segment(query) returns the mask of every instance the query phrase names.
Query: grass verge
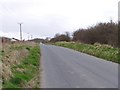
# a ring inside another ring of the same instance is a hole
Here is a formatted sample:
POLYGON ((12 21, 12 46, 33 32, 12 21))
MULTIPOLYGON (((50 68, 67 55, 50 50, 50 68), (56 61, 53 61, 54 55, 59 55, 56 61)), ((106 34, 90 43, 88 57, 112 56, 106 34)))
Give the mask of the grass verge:
MULTIPOLYGON (((11 69, 12 73, 12 75, 10 79, 5 82, 4 81, 3 88, 30 88, 28 87, 35 88, 39 88, 39 85, 34 84, 35 82, 36 81, 32 80, 35 76, 36 78, 36 75, 38 75, 40 70, 39 69, 40 53, 40 49, 39 45, 36 44, 35 46, 28 46, 30 45, 24 46, 26 45, 17 47, 12 47, 9 49, 21 50, 23 48, 27 48, 25 49, 29 51, 27 57, 23 58, 22 59, 19 64, 16 64, 12 65, 11 69), (32 82, 32 86, 31 84, 32 82)), ((39 83, 40 82, 36 83, 39 84, 39 83)), ((37 78, 39 78, 38 76, 37 78)))
POLYGON ((120 63, 118 55, 118 48, 114 48, 111 46, 107 45, 103 45, 96 43, 93 45, 80 43, 70 42, 57 42, 52 45, 55 45, 60 46, 72 49, 85 53, 92 55, 97 57, 102 58, 106 60, 108 60, 116 63, 120 63))

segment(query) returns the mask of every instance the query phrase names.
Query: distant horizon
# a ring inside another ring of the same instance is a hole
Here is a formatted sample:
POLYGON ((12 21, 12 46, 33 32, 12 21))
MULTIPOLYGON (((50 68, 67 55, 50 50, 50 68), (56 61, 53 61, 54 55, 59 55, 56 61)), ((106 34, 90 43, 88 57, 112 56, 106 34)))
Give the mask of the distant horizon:
MULTIPOLYGON (((53 37, 35 37, 31 39, 29 36, 29 40, 36 39, 38 38, 38 39, 46 39, 46 38, 50 38, 50 39, 53 38, 55 36, 55 34, 58 34, 56 32, 53 37)), ((20 40, 20 37, 19 38, 15 38, 16 37, 2 36, 0 35, 0 37, 7 37, 7 38, 11 38, 11 39, 14 38, 20 40)), ((94 24, 95 25, 99 23, 108 23, 108 22, 98 22, 98 23, 94 24)), ((73 32, 69 32, 70 34, 79 29, 81 29, 81 28, 79 28, 73 31, 73 32)), ((112 20, 114 23, 118 23, 118 21, 114 21, 112 20)), ((92 26, 89 26, 85 28, 82 28, 82 29, 85 29, 92 26)), ((64 34, 65 32, 61 32, 61 33, 59 33, 59 34, 64 34)), ((24 39, 24 37, 23 37, 23 40, 28 40, 28 37, 26 39, 24 39)), ((20 33, 18 35, 20 35, 20 33)), ((110 21, 109 21, 110 22, 110 21)), ((93 26, 93 25, 92 25, 93 26)))
MULTIPOLYGON (((14 38, 13 36, 13 38, 5 36, 0 36, 0 38, 4 38, 13 39, 21 40, 20 39, 14 38)), ((38 37, 30 39, 29 40, 40 39, 44 39, 42 38, 36 38, 38 37)), ((27 38, 26 41, 28 41, 28 40, 27 38)), ((21 39, 24 40, 26 39, 21 39)))

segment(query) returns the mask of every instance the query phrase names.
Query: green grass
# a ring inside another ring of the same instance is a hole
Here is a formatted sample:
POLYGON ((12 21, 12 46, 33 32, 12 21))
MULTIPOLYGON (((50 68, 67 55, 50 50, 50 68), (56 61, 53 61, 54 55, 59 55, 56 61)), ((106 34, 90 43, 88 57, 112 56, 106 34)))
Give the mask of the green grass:
POLYGON ((80 43, 68 42, 58 42, 53 44, 56 45, 68 48, 72 49, 85 53, 92 55, 97 57, 102 58, 106 60, 108 60, 114 62, 119 63, 118 52, 118 48, 113 48, 112 46, 106 45, 102 45, 97 43, 93 45, 80 43))
MULTIPOLYGON (((33 47, 26 47, 28 48, 25 48, 29 50, 29 54, 26 58, 25 57, 19 65, 15 65, 11 68, 13 73, 13 77, 11 77, 11 79, 9 81, 5 82, 3 87, 6 88, 14 88, 25 87, 25 86, 27 83, 28 82, 36 75, 36 73, 40 72, 39 71, 39 67, 40 53, 40 48, 38 44, 37 46, 33 47), (21 70, 20 72, 18 69, 18 68, 21 70)), ((19 51, 19 49, 24 47, 21 46, 20 47, 16 47, 13 49, 18 49, 19 51)))
POLYGON ((1 59, 4 54, 4 51, 2 50, 0 50, 0 57, 1 59))

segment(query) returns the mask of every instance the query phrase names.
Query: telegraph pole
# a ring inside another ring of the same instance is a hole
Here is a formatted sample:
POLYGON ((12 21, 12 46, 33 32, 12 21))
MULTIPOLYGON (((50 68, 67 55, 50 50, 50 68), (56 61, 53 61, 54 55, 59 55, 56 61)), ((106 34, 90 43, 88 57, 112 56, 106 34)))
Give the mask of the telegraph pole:
POLYGON ((22 42, 22 34, 21 25, 24 23, 18 23, 20 26, 20 39, 22 42))
POLYGON ((29 39, 29 33, 27 33, 28 35, 28 41, 29 39))
POLYGON ((33 37, 31 34, 31 39, 32 41, 32 37, 33 37))

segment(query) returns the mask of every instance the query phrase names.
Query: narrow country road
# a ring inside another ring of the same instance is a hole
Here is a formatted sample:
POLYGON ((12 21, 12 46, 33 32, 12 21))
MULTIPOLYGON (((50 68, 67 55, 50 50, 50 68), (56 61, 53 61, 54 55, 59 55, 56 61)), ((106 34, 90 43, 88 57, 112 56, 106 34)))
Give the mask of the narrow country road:
POLYGON ((89 55, 85 54, 69 49, 61 47, 50 45, 41 44, 40 46, 41 48, 41 54, 42 52, 41 60, 42 74, 41 79, 42 77, 41 86, 43 88, 118 88, 118 64, 117 64, 100 59, 89 55))

